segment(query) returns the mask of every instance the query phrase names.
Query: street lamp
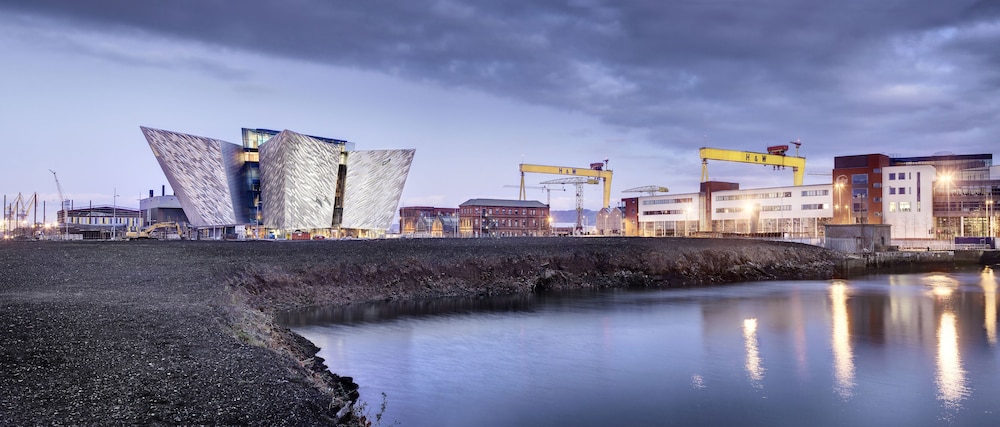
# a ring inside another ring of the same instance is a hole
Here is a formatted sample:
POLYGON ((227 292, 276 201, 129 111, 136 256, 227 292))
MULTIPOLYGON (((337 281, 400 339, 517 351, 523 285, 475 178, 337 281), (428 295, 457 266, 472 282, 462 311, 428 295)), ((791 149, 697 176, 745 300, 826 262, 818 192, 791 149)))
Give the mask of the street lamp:
POLYGON ((113 209, 112 236, 112 240, 116 240, 117 218, 116 205, 117 191, 116 186, 113 191, 113 209))
MULTIPOLYGON (((837 209, 841 209, 841 213, 847 207, 842 204, 842 191, 845 187, 848 179, 846 175, 839 175, 836 179, 834 186, 837 192, 837 196, 838 200, 835 206, 835 210, 834 214, 837 216, 843 217, 843 215, 838 215, 837 209)), ((845 222, 842 218, 839 223, 843 224, 845 222)))
POLYGON ((994 201, 992 199, 988 199, 986 202, 988 225, 988 237, 994 237, 993 228, 992 206, 994 201))
POLYGON ((689 205, 684 211, 685 211, 685 220, 684 225, 685 231, 684 236, 687 237, 689 232, 689 223, 688 225, 689 217, 690 212, 691 213, 692 209, 689 205))
POLYGON ((946 173, 941 175, 941 181, 945 184, 946 188, 946 207, 944 215, 944 219, 949 238, 951 238, 950 234, 951 228, 950 214, 951 210, 950 201, 950 186, 953 178, 950 173, 946 173))
POLYGON ((747 218, 747 234, 749 235, 751 232, 751 223, 753 212, 752 213, 753 205, 748 202, 744 204, 744 211, 747 212, 748 217, 747 218))

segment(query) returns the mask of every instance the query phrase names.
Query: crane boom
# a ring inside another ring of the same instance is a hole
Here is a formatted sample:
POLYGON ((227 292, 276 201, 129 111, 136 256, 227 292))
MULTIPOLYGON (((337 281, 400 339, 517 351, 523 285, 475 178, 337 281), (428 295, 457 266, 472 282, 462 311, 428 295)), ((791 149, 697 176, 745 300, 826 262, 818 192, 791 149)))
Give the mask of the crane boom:
POLYGON ((707 159, 715 160, 767 165, 778 167, 791 167, 793 171, 794 186, 798 186, 802 185, 805 172, 805 158, 796 156, 787 156, 783 154, 773 154, 722 149, 702 147, 699 151, 702 162, 702 182, 708 182, 707 159))
POLYGON ((60 206, 63 211, 63 219, 65 230, 65 234, 68 235, 68 213, 69 215, 68 208, 65 203, 65 199, 62 188, 55 171, 50 169, 54 177, 57 186, 57 190, 59 194, 60 200, 60 206))
POLYGON ((527 164, 520 164, 521 180, 520 200, 526 200, 524 177, 524 173, 536 173, 588 177, 603 180, 604 188, 603 203, 602 207, 610 207, 612 172, 611 170, 604 170, 601 163, 593 163, 590 168, 583 168, 559 166, 554 166, 527 164))

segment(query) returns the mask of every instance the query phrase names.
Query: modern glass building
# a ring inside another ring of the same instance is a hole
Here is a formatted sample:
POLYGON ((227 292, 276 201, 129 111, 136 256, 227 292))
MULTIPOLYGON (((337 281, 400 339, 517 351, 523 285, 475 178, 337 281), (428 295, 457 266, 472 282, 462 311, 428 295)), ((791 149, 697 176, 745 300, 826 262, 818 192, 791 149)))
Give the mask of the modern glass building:
POLYGON ((287 130, 242 129, 243 146, 216 139, 145 127, 140 127, 192 226, 202 231, 201 235, 215 237, 230 233, 255 237, 281 237, 303 232, 329 237, 376 237, 384 234, 391 225, 415 151, 410 149, 355 151, 353 142, 306 135, 287 130))

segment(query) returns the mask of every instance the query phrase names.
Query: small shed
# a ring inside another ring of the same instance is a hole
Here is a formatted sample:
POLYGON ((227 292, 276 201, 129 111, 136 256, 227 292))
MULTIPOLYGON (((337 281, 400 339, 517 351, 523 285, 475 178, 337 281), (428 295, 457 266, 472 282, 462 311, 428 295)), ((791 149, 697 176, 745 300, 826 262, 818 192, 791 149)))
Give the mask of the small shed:
POLYGON ((826 224, 825 229, 825 248, 847 253, 870 253, 891 250, 891 225, 885 224, 826 224))

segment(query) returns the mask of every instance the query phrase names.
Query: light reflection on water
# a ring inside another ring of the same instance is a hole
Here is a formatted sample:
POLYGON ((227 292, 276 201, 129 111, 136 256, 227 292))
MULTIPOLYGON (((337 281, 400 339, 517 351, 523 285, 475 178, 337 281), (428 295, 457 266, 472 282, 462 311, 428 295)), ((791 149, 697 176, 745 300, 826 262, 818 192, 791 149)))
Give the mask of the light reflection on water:
POLYGON ((384 419, 404 426, 609 425, 768 425, 951 425, 1000 425, 1000 358, 996 345, 996 280, 991 270, 984 271, 882 276, 850 280, 754 283, 724 287, 652 291, 615 291, 492 299, 442 300, 300 312, 283 320, 323 349, 320 354, 335 373, 353 376, 362 387, 362 397, 377 406, 384 391, 389 397, 384 419))
POLYGON ((832 345, 834 361, 835 385, 836 393, 846 400, 852 396, 854 385, 854 357, 851 346, 847 302, 847 286, 845 281, 837 280, 830 285, 830 293, 832 317, 832 345))

